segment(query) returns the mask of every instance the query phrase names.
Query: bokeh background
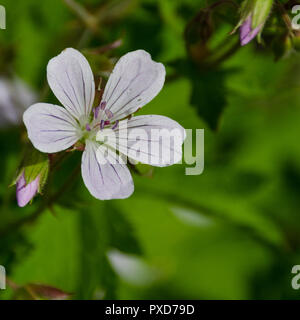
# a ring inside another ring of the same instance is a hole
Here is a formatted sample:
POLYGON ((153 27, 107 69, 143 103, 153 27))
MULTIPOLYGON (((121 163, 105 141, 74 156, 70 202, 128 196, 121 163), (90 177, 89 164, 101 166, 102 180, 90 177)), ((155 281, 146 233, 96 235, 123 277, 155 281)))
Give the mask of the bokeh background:
POLYGON ((0 146, 0 265, 7 267, 8 289, 0 292, 0 299, 26 299, 67 297, 71 299, 298 299, 300 292, 291 288, 291 267, 300 263, 300 59, 297 53, 297 37, 292 44, 282 15, 289 14, 288 4, 292 1, 279 1, 274 7, 263 32, 261 45, 255 39, 245 47, 240 47, 238 34, 229 34, 238 22, 240 1, 168 0, 87 0, 83 1, 57 0, 1 0, 7 11, 7 30, 0 30, 0 95, 1 115, 0 146), (167 67, 167 80, 162 92, 139 113, 170 116, 188 129, 205 129, 205 170, 201 176, 185 176, 185 164, 164 168, 136 167, 134 171, 135 193, 127 200, 98 201, 89 194, 80 176, 72 174, 80 162, 80 152, 74 152, 53 174, 42 195, 37 196, 31 205, 19 209, 15 199, 15 186, 10 187, 27 143, 26 132, 17 115, 31 100, 58 103, 45 82, 47 61, 67 47, 79 48, 90 62, 97 80, 101 75, 105 81, 116 60, 129 50, 144 49, 167 67))

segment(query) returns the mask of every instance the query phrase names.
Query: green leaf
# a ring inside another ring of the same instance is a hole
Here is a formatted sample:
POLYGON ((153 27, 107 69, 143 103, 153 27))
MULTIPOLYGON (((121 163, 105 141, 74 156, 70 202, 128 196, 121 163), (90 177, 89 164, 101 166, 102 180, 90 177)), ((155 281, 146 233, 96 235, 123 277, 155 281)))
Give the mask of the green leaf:
POLYGON ((112 299, 116 299, 116 292, 117 280, 109 262, 107 253, 112 249, 118 249, 125 253, 136 253, 140 254, 141 250, 137 242, 131 226, 123 214, 109 202, 100 202, 96 200, 91 200, 92 206, 81 208, 79 234, 81 238, 81 244, 80 279, 76 298, 81 299, 101 298, 112 299))
POLYGON ((222 114, 227 104, 227 98, 226 77, 233 72, 234 69, 209 68, 209 69, 197 66, 193 62, 186 60, 178 60, 171 64, 171 66, 175 67, 177 72, 182 74, 190 80, 192 88, 190 99, 190 103, 196 108, 198 114, 208 125, 213 130, 217 130, 222 114))
POLYGON ((225 108, 227 103, 226 96, 226 90, 225 83, 226 71, 222 70, 211 70, 208 72, 206 71, 200 72, 196 75, 193 75, 191 79, 192 83, 191 104, 195 106, 199 115, 204 119, 212 130, 216 130, 219 124, 221 116, 225 108))
POLYGON ((41 180, 43 181, 47 178, 49 167, 49 162, 48 155, 44 153, 42 153, 35 149, 31 149, 27 151, 24 161, 24 173, 26 182, 29 183, 36 179, 36 178, 39 174, 41 176, 41 180))
POLYGON ((91 299, 95 297, 103 299, 104 298, 112 299, 115 298, 115 277, 108 263, 106 253, 109 242, 109 230, 105 215, 105 207, 102 202, 91 199, 89 206, 82 207, 80 210, 79 221, 78 235, 80 239, 80 249, 79 274, 78 285, 75 298, 78 299, 91 299))
POLYGON ((80 257, 79 252, 80 240, 77 229, 78 223, 78 213, 56 206, 54 207, 55 217, 48 211, 43 212, 43 214, 32 227, 26 229, 27 240, 32 244, 32 249, 19 263, 13 270, 10 270, 10 277, 17 285, 25 285, 29 283, 39 283, 57 288, 66 292, 74 293, 77 286, 78 276, 78 262, 80 257))

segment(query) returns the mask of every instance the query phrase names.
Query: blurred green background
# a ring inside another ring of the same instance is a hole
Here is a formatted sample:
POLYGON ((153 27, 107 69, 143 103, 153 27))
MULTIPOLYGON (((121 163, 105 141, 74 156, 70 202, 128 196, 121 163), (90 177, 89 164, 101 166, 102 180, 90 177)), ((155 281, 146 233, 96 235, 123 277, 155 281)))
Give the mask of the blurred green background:
MULTIPOLYGON (((188 129, 205 128, 205 170, 201 176, 185 176, 185 164, 164 168, 139 167, 140 173, 134 173, 135 193, 127 200, 98 201, 89 194, 79 174, 67 190, 63 185, 80 161, 80 152, 74 152, 57 171, 47 189, 51 194, 64 189, 42 212, 38 211, 46 195, 36 197, 31 205, 19 209, 15 199, 15 187, 9 187, 21 160, 26 139, 24 126, 1 126, 0 137, 1 152, 0 199, 0 264, 6 267, 9 285, 6 291, 0 291, 0 299, 35 298, 31 284, 51 286, 72 294, 71 299, 298 299, 300 292, 291 288, 291 267, 300 263, 300 61, 295 48, 288 48, 285 26, 282 22, 280 10, 274 7, 263 34, 263 43, 259 46, 256 41, 240 48, 238 34, 228 35, 240 19, 238 9, 241 1, 170 0, 87 0, 83 1, 55 0, 1 0, 7 11, 7 30, 0 30, 0 77, 5 79, 17 76, 36 92, 36 101, 58 103, 47 87, 46 68, 48 60, 69 46, 80 49, 90 62, 96 78, 106 78, 113 65, 120 56, 129 51, 143 49, 151 53, 154 60, 164 63, 167 68, 167 81, 160 95, 141 110, 139 114, 158 114, 171 117, 188 129)), ((12 95, 19 94, 14 88, 12 95)))

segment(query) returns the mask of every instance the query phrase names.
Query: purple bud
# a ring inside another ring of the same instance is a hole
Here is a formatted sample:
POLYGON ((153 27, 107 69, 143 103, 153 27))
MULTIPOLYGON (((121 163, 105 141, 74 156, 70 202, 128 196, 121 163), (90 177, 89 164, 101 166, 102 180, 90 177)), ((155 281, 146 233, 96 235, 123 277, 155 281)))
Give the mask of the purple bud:
POLYGON ((87 131, 91 131, 91 128, 89 124, 86 124, 86 127, 85 127, 87 131))
POLYGON ((17 202, 19 206, 19 207, 23 207, 27 205, 36 194, 38 190, 39 186, 40 177, 38 174, 37 178, 28 184, 27 184, 25 179, 24 172, 20 177, 16 184, 16 192, 17 202))
POLYGON ((261 26, 259 26, 252 30, 252 17, 250 14, 249 16, 240 27, 240 41, 242 46, 246 45, 247 44, 253 39, 254 39, 261 29, 261 26))

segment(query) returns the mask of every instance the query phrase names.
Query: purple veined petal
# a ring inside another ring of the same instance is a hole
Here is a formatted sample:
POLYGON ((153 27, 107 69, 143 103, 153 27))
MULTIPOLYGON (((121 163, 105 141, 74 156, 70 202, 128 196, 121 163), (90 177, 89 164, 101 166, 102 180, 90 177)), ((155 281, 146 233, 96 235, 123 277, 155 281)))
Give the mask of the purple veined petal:
POLYGON ((116 156, 115 161, 100 164, 97 158, 97 151, 99 147, 99 144, 87 140, 85 150, 82 157, 82 164, 81 168, 82 172, 82 176, 85 184, 90 193, 96 198, 101 200, 120 199, 128 198, 134 192, 134 184, 129 170, 125 164, 120 163, 116 156))
POLYGON ((19 207, 23 207, 25 206, 31 201, 38 191, 39 185, 40 176, 36 176, 38 177, 27 185, 25 178, 24 173, 23 173, 17 182, 16 187, 16 194, 17 202, 19 207))
POLYGON ((39 103, 31 106, 24 113, 23 120, 28 132, 28 136, 35 148, 42 152, 53 153, 64 150, 70 147, 79 140, 78 126, 75 119, 69 114, 67 110, 62 107, 44 103, 39 103))
MULTIPOLYGON (((166 72, 163 64, 152 61, 150 54, 143 50, 137 50, 126 54, 118 61, 111 75, 105 88, 102 100, 106 102, 106 110, 109 110, 113 116, 110 120, 113 121, 121 119, 135 112, 149 102, 159 93, 163 86, 166 72)), ((107 112, 104 119, 108 119, 107 112)))
MULTIPOLYGON (((127 120, 120 121, 115 131, 116 135, 116 138, 108 136, 105 142, 112 147, 116 140, 116 148, 124 155, 130 159, 143 163, 161 167, 172 165, 181 161, 182 159, 182 145, 186 137, 185 129, 175 121, 167 117, 155 115, 147 115, 143 116, 137 116, 127 120)), ((97 138, 106 133, 105 131, 98 133, 97 138)))
POLYGON ((254 39, 261 29, 261 26, 257 27, 256 28, 252 30, 252 19, 251 14, 244 22, 241 26, 240 29, 240 37, 241 45, 243 46, 247 44, 252 40, 254 39))
POLYGON ((95 94, 95 86, 93 74, 88 62, 84 56, 78 51, 72 48, 66 49, 60 54, 49 61, 47 68, 47 77, 49 85, 57 98, 74 117, 78 119, 83 115, 88 116, 92 110, 95 94))

